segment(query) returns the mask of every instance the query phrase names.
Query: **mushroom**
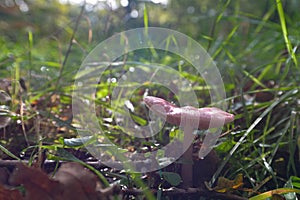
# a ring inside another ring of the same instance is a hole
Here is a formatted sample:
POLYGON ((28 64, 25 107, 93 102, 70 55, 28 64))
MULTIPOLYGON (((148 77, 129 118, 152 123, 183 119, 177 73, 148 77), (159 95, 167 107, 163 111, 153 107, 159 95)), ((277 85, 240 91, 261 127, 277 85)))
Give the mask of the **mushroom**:
POLYGON ((189 187, 193 185, 193 167, 191 162, 192 160, 193 147, 190 142, 194 140, 193 131, 196 129, 205 130, 205 129, 221 127, 225 124, 234 121, 234 115, 226 112, 218 108, 213 107, 197 108, 189 106, 179 107, 161 98, 150 96, 146 96, 144 99, 145 104, 155 113, 162 118, 164 118, 168 123, 183 127, 184 134, 183 149, 187 149, 182 156, 183 160, 188 162, 190 162, 182 165, 181 175, 183 180, 183 186, 189 187))

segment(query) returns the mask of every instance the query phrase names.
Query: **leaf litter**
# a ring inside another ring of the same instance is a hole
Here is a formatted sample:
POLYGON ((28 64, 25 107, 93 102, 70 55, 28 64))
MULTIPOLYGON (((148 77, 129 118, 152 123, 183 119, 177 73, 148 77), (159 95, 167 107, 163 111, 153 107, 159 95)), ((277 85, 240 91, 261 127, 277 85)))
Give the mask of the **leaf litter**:
POLYGON ((6 168, 0 168, 0 200, 36 200, 40 199, 55 200, 71 199, 75 200, 90 199, 88 200, 106 199, 120 192, 119 187, 113 186, 104 189, 97 176, 87 169, 82 166, 81 164, 73 162, 69 162, 61 165, 53 177, 49 176, 39 168, 31 167, 22 164, 18 164, 12 173, 9 173, 6 168))

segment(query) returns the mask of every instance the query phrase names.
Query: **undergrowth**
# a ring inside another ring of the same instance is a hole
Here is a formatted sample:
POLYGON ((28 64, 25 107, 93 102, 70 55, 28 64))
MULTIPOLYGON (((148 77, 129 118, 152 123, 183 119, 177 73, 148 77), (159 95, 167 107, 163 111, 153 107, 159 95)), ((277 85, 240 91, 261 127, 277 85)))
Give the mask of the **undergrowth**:
MULTIPOLYGON (((300 172, 300 89, 299 46, 300 40, 299 23, 300 15, 290 10, 286 11, 288 2, 277 0, 261 4, 261 16, 255 15, 243 7, 242 1, 219 1, 215 16, 204 16, 209 30, 191 33, 208 51, 216 63, 222 76, 227 96, 224 101, 228 104, 228 112, 235 114, 235 121, 223 129, 227 134, 219 139, 215 149, 220 159, 217 169, 207 186, 213 188, 220 176, 232 180, 243 174, 243 186, 237 189, 227 188, 239 196, 256 199, 270 198, 275 194, 280 195, 286 193, 285 199, 293 199, 297 196, 289 190, 274 190, 282 188, 300 188, 296 183, 300 172), (273 194, 269 193, 261 194, 273 190, 273 194)), ((83 59, 98 41, 91 40, 90 32, 94 27, 89 23, 88 14, 83 8, 77 11, 73 23, 63 21, 65 26, 43 38, 39 37, 31 30, 20 33, 23 37, 14 47, 9 35, 1 37, 1 54, 0 58, 1 84, 1 117, 1 159, 6 160, 12 159, 44 162, 46 158, 57 162, 65 160, 79 162, 95 171, 107 187, 108 180, 117 180, 128 187, 134 186, 143 188, 148 199, 160 199, 159 192, 155 198, 147 189, 150 185, 140 179, 144 174, 126 172, 104 171, 99 172, 84 162, 93 158, 84 147, 83 142, 96 142, 97 138, 89 137, 84 141, 78 138, 76 128, 80 128, 80 124, 72 119, 72 95, 76 73, 83 59), (67 33, 61 33, 62 29, 67 33)), ((114 117, 118 114, 125 114, 120 110, 112 110, 112 104, 119 108, 126 106, 128 110, 135 108, 130 115, 138 125, 148 125, 148 111, 142 101, 143 95, 147 94, 164 98, 174 102, 178 100, 172 91, 162 86, 147 83, 134 91, 129 102, 119 97, 112 100, 112 92, 123 75, 138 70, 150 75, 148 69, 154 63, 169 66, 190 82, 196 94, 200 106, 211 106, 209 92, 202 77, 197 75, 190 63, 176 55, 158 50, 143 50, 130 53, 114 61, 108 69, 103 72, 101 79, 98 83, 95 101, 99 123, 110 140, 131 152, 141 152, 158 148, 165 145, 179 130, 168 123, 155 137, 143 139, 128 136, 128 130, 124 130, 114 117)), ((152 6, 147 6, 142 20, 146 29, 151 19, 152 6)), ((119 16, 109 13, 114 20, 119 16)), ((294 4, 300 6, 298 2, 290 1, 294 4)))

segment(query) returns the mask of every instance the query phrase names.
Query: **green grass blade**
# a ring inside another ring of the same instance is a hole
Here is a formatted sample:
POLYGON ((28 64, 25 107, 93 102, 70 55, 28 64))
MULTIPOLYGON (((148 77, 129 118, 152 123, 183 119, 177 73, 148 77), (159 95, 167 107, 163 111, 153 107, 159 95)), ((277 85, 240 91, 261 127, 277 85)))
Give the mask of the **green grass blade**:
POLYGON ((296 56, 291 43, 288 37, 288 33, 286 24, 284 12, 281 0, 276 0, 277 6, 277 10, 279 15, 281 26, 282 31, 283 35, 287 50, 293 61, 296 66, 297 67, 298 67, 297 60, 296 56))
POLYGON ((9 156, 15 159, 20 161, 20 158, 19 158, 12 153, 7 149, 1 145, 0 146, 0 150, 2 151, 9 156))
POLYGON ((144 21, 144 26, 146 30, 144 31, 148 32, 148 26, 149 28, 148 23, 148 14, 146 4, 144 7, 143 17, 144 21))
POLYGON ((299 92, 296 88, 296 90, 292 90, 288 92, 282 96, 277 100, 272 103, 262 114, 258 117, 246 131, 236 144, 231 150, 228 154, 225 159, 220 165, 218 169, 213 176, 210 182, 210 186, 213 185, 216 179, 219 175, 226 164, 230 158, 242 143, 249 134, 260 122, 268 113, 272 111, 275 106, 276 108, 276 106, 287 98, 298 93, 299 92))

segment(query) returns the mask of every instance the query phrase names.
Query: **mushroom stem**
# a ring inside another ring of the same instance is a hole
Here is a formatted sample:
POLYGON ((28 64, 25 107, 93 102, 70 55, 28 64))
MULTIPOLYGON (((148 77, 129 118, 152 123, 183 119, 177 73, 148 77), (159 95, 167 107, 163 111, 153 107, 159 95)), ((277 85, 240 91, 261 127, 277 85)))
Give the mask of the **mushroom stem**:
POLYGON ((194 140, 193 130, 194 131, 192 127, 191 126, 188 126, 184 127, 184 132, 183 149, 186 150, 183 154, 182 157, 183 162, 181 168, 181 175, 183 182, 183 187, 187 187, 185 188, 192 187, 193 185, 193 141, 192 143, 190 142, 194 140))

